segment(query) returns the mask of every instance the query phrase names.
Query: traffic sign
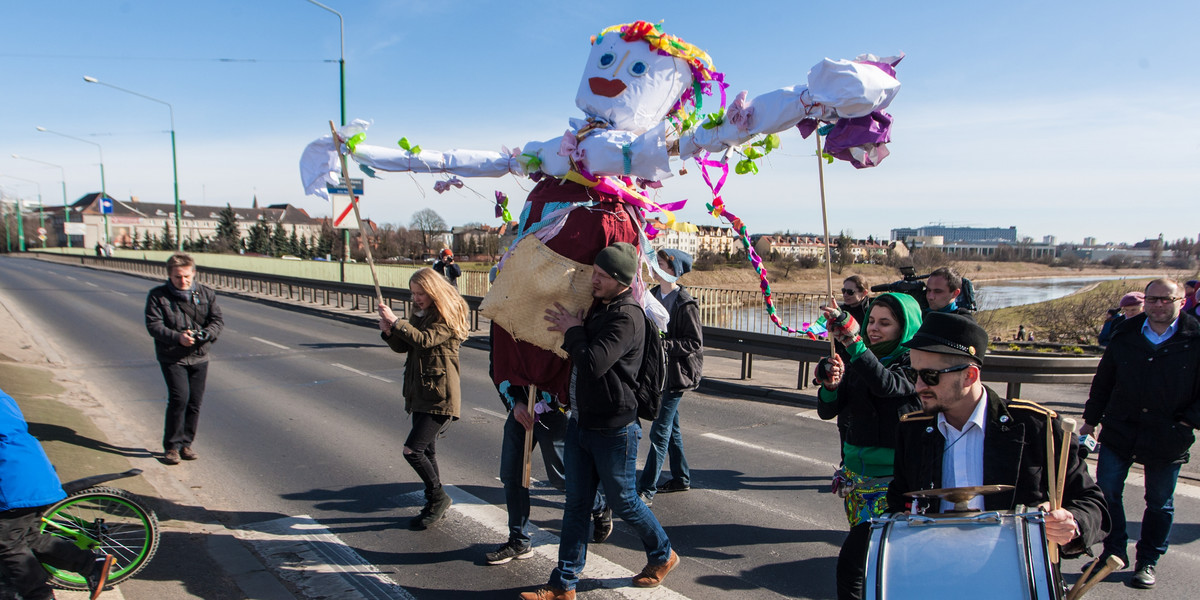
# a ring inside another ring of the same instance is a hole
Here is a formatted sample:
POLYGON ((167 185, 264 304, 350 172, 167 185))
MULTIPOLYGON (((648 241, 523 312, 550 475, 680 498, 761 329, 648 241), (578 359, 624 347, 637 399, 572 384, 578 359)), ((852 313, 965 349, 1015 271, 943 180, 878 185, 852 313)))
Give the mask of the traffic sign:
POLYGON ((44 236, 48 232, 47 231, 44 227, 40 227, 36 230, 40 236, 44 236))

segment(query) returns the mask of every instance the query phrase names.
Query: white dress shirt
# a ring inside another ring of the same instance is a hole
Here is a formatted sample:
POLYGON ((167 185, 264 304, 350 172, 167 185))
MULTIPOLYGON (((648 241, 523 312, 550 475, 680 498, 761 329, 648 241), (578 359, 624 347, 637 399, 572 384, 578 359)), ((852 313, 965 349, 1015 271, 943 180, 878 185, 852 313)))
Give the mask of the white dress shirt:
MULTIPOLYGON (((983 485, 983 461, 987 403, 987 390, 983 394, 962 430, 956 429, 945 420, 944 413, 939 413, 936 425, 946 440, 942 460, 942 488, 966 487, 983 485)), ((984 498, 978 495, 967 504, 970 509, 979 510, 984 509, 984 498)), ((954 509, 954 503, 943 500, 940 509, 941 513, 954 509)))

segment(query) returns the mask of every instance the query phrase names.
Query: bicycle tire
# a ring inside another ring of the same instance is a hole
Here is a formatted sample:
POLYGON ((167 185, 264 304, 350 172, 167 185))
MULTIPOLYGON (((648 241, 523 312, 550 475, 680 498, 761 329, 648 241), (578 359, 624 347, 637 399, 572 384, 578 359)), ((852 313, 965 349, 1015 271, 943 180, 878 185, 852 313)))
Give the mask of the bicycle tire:
MULTIPOLYGON (((41 530, 71 540, 83 549, 102 552, 114 556, 115 564, 108 580, 109 585, 115 585, 131 577, 143 569, 154 556, 158 548, 160 535, 158 519, 154 512, 143 506, 133 494, 121 489, 99 486, 80 491, 53 505, 43 515, 43 519, 51 521, 53 526, 43 522, 41 530), (59 527, 83 533, 86 537, 83 541, 61 533, 59 527)), ((53 587, 72 590, 87 590, 87 583, 85 577, 73 572, 63 571, 44 565, 51 576, 50 582, 53 587)))

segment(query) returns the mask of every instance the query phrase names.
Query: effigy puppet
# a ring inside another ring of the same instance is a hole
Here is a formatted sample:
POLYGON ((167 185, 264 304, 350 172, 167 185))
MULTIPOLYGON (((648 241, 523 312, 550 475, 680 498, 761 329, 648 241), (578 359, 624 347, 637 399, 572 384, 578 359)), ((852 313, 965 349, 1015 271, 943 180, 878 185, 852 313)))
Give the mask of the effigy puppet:
MULTIPOLYGON (((778 145, 776 133, 798 126, 805 137, 820 127, 827 140, 826 152, 860 168, 874 166, 887 155, 891 117, 883 112, 900 88, 893 69, 900 59, 864 55, 855 60, 823 60, 809 71, 806 84, 782 88, 749 99, 744 91, 727 104, 724 74, 715 71, 709 54, 652 24, 641 21, 607 27, 594 37, 575 100, 583 117, 570 119, 564 135, 499 151, 461 150, 436 151, 411 146, 405 139, 395 148, 364 144, 368 122, 356 121, 308 145, 301 159, 301 172, 307 193, 324 196, 327 183, 337 183, 339 154, 348 154, 370 176, 379 171, 444 174, 457 182, 459 177, 525 176, 536 182, 521 208, 516 239, 493 271, 493 284, 481 309, 492 321, 492 378, 506 404, 525 401, 530 385, 542 392, 543 399, 565 398, 570 370, 559 333, 547 331, 542 311, 557 301, 573 312, 590 307, 590 268, 600 250, 618 241, 637 245, 648 268, 658 270, 649 242, 661 230, 696 231, 693 225, 677 221, 674 214, 684 202, 660 203, 648 196, 673 175, 671 160, 695 158, 714 194, 710 212, 723 217, 719 185, 709 181, 707 169, 715 166, 726 172, 731 149, 746 158, 738 164, 738 172, 757 170, 752 161, 778 145), (720 95, 718 111, 701 117, 702 97, 720 95)), ((639 272, 633 292, 663 330, 667 313, 646 291, 639 272)), ((507 215, 507 200, 497 193, 497 216, 507 215)), ((745 226, 731 217, 736 230, 745 226)))

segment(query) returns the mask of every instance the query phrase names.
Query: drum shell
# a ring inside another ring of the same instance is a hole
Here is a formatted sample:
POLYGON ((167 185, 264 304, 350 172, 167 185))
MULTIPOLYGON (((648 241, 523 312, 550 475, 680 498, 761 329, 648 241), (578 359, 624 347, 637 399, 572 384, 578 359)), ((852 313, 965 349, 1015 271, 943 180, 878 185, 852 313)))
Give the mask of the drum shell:
POLYGON ((927 598, 951 598, 955 597, 1054 600, 1062 599, 1062 586, 1048 556, 1041 513, 987 512, 967 515, 917 516, 899 513, 871 520, 871 532, 865 568, 864 597, 868 599, 927 598))

